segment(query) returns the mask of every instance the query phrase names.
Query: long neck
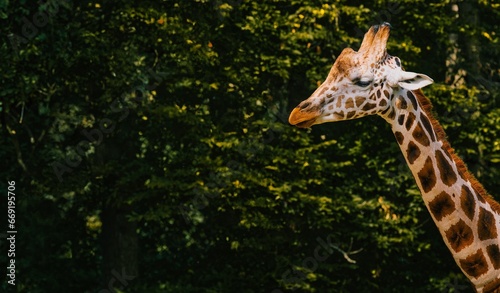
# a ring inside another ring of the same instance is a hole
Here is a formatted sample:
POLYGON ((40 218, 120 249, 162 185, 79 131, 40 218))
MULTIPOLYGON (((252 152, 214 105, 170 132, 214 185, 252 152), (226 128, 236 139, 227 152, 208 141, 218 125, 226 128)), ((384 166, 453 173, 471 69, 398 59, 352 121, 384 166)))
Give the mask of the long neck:
POLYGON ((419 91, 409 91, 403 89, 394 96, 391 111, 385 119, 390 122, 398 143, 420 190, 425 204, 457 264, 474 285, 478 292, 498 292, 494 289, 500 290, 500 205, 487 194, 484 189, 467 170, 463 162, 454 152, 446 140, 443 129, 432 116, 430 101, 419 91))

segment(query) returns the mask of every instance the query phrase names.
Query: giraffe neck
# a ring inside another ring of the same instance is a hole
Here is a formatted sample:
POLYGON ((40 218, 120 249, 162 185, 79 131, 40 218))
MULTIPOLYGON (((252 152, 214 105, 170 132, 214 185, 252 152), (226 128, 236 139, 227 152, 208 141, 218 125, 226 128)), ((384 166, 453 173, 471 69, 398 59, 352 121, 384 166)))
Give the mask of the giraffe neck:
POLYGON ((403 154, 421 192, 424 202, 430 213, 446 244, 458 265, 473 284, 478 292, 500 292, 500 205, 489 196, 484 189, 468 171, 463 162, 454 152, 447 141, 443 130, 437 121, 432 117, 430 101, 419 91, 410 91, 403 89, 395 93, 392 104, 383 116, 390 124, 403 154))

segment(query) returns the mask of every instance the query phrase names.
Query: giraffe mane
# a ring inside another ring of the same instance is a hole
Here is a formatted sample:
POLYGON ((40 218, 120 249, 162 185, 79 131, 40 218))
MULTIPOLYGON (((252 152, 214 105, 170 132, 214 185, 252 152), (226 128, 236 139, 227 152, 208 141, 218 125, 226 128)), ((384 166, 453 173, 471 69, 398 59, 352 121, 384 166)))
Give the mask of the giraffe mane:
POLYGON ((449 143, 446 137, 444 130, 438 120, 434 117, 432 109, 432 104, 430 100, 426 97, 420 89, 412 91, 417 98, 418 102, 420 106, 427 115, 432 124, 437 136, 438 140, 442 141, 443 147, 451 156, 453 160, 456 164, 459 174, 466 180, 470 181, 472 187, 477 193, 480 196, 489 203, 492 208, 496 213, 500 214, 500 203, 496 202, 493 198, 484 188, 480 182, 476 179, 474 175, 469 172, 466 165, 460 157, 456 154, 454 150, 449 143))

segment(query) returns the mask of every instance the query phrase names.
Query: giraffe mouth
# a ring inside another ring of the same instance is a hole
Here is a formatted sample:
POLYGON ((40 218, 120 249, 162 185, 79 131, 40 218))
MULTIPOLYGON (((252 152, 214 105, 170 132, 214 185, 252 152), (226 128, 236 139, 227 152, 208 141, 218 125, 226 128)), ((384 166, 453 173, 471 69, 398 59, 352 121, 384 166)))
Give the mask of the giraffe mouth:
POLYGON ((289 122, 290 124, 300 128, 308 128, 313 125, 314 125, 319 115, 319 112, 315 111, 304 111, 297 107, 295 108, 294 108, 289 117, 289 122))

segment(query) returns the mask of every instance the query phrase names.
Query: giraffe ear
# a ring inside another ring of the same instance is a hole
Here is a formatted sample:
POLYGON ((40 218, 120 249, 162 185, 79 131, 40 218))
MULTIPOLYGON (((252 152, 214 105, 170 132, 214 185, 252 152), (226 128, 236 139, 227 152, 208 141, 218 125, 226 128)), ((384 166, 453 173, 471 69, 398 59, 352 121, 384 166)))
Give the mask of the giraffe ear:
POLYGON ((426 75, 412 72, 407 72, 405 71, 402 75, 401 79, 399 80, 398 85, 403 88, 411 90, 416 90, 424 87, 428 85, 433 83, 432 79, 426 75))

